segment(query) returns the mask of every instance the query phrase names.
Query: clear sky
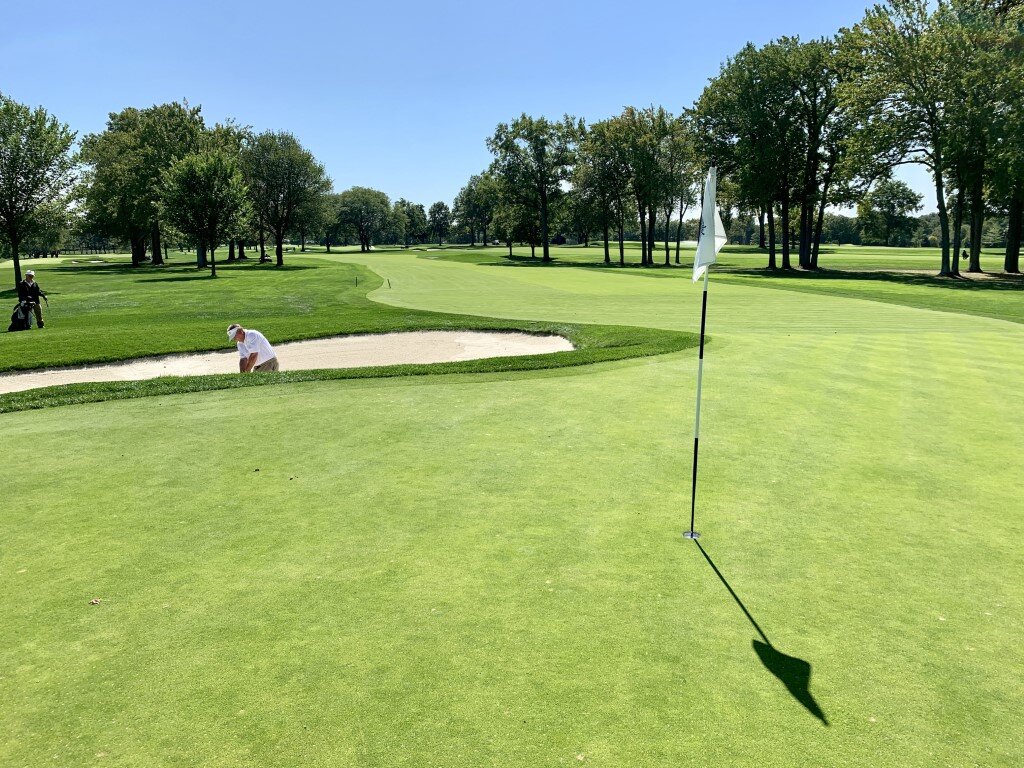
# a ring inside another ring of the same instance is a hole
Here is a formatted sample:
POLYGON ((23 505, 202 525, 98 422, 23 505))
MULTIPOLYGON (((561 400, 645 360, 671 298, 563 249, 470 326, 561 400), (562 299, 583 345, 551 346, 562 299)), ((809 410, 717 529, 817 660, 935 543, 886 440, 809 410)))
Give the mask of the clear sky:
MULTIPOLYGON (((631 2, 540 0, 494 3, 323 0, 128 2, 116 0, 5 3, 3 52, 0 56, 0 91, 20 101, 44 106, 81 134, 102 130, 109 111, 179 99, 201 105, 209 123, 231 117, 258 130, 289 129, 325 165, 338 191, 353 185, 369 186, 428 205, 438 199, 450 202, 469 176, 484 169, 491 159, 484 143, 497 124, 524 113, 557 117, 566 112, 595 121, 619 112, 626 105, 660 104, 675 112, 692 103, 724 59, 749 41, 761 44, 781 35, 825 36, 860 19, 869 0, 717 0, 697 3, 666 0, 631 2)), ((925 198, 926 211, 935 209, 925 173, 901 172, 925 198)))

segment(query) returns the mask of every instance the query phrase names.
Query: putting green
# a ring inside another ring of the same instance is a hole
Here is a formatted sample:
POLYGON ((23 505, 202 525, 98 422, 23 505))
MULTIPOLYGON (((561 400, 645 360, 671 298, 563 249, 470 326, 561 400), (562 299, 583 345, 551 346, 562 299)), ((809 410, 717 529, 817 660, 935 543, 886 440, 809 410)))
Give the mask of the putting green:
MULTIPOLYGON (((1021 324, 847 298, 723 283, 712 285, 698 520, 703 546, 729 588, 695 546, 680 537, 687 514, 695 361, 692 351, 564 370, 311 383, 169 396, 0 415, 5 446, 18 446, 4 467, 17 492, 5 493, 0 568, 0 764, 9 765, 856 765, 1015 765, 1024 760, 1020 638, 1024 598, 1019 491, 1024 425, 1015 415, 1024 376, 1021 324)), ((589 270, 490 267, 377 253, 329 258, 366 263, 392 282, 371 295, 394 306, 544 321, 616 323, 692 331, 699 318, 699 289, 682 280, 644 279, 589 270)))

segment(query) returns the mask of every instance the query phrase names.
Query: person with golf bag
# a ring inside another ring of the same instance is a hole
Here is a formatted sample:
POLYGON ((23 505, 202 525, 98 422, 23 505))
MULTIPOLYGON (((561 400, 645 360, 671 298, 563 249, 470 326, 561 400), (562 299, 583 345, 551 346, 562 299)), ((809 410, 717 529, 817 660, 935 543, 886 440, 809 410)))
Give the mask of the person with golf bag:
POLYGON ((41 299, 46 300, 46 293, 42 291, 39 285, 35 280, 35 274, 33 270, 27 270, 25 277, 17 286, 18 297, 20 303, 28 302, 31 306, 36 318, 38 327, 43 329, 44 323, 41 308, 41 299))
POLYGON ((33 271, 29 270, 26 274, 26 278, 17 284, 18 303, 14 309, 8 331, 30 330, 32 323, 32 315, 34 314, 39 328, 45 328, 40 305, 40 298, 48 302, 46 295, 35 281, 33 271))

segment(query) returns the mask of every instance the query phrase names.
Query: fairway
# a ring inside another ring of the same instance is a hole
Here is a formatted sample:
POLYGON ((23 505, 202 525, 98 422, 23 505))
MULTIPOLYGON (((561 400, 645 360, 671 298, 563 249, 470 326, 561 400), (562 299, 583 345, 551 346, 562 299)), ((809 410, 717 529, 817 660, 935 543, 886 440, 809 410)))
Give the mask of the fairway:
MULTIPOLYGON (((969 301, 933 285, 774 278, 729 271, 711 277, 697 517, 703 551, 680 535, 688 522, 696 351, 682 342, 666 353, 644 337, 645 352, 549 370, 484 369, 202 391, 0 414, 0 433, 7 448, 0 565, 0 765, 139 766, 569 766, 1012 766, 1024 763, 1024 665, 1019 648, 1024 612, 1024 516, 1020 501, 1024 327, 1018 290, 972 290, 969 301)), ((261 301, 256 321, 286 338, 301 338, 305 321, 332 332, 429 327, 565 327, 596 340, 608 326, 692 333, 699 327, 700 293, 685 270, 614 270, 507 263, 498 248, 445 259, 445 252, 320 253, 293 259, 279 306, 261 301), (304 317, 287 316, 288 301, 314 296, 304 317), (330 275, 353 277, 345 299, 330 275)), ((85 351, 68 348, 54 303, 53 341, 44 336, 37 360, 181 351, 168 340, 109 325, 97 308, 83 307, 85 351)), ((62 272, 68 305, 80 300, 75 281, 109 280, 103 294, 130 313, 150 311, 131 274, 62 272)), ((10 339, 23 346, 51 331, 0 337, 2 368, 16 368, 10 339)), ((189 310, 214 325, 190 281, 181 280, 189 310)), ((187 349, 216 348, 201 326, 188 326, 187 349)), ((232 303, 235 290, 227 268, 219 282, 232 303)), ((185 328, 170 306, 159 322, 185 328)))

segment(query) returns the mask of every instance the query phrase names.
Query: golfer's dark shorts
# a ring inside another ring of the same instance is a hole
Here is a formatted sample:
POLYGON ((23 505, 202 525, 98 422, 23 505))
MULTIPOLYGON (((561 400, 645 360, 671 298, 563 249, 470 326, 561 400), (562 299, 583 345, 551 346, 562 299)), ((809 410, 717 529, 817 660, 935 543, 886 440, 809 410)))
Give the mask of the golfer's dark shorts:
POLYGON ((257 366, 253 370, 256 372, 273 372, 279 370, 278 358, 274 357, 257 366))

